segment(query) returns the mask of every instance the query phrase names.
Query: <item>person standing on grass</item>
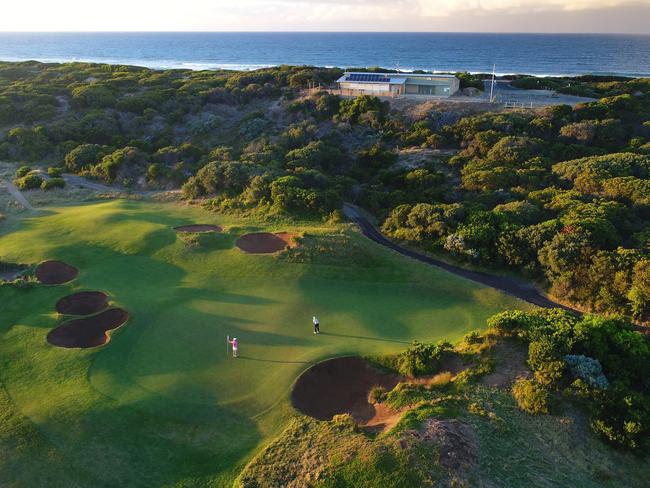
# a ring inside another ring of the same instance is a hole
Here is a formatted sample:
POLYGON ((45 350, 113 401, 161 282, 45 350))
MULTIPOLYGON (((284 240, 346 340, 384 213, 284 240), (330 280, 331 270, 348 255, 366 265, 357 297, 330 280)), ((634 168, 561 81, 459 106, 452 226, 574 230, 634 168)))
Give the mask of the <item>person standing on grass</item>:
POLYGON ((238 341, 236 337, 233 338, 233 339, 229 341, 232 346, 233 353, 233 357, 235 358, 237 357, 238 345, 238 341))
POLYGON ((316 316, 313 316, 313 320, 312 318, 314 329, 314 334, 319 334, 320 332, 319 326, 319 322, 316 316))

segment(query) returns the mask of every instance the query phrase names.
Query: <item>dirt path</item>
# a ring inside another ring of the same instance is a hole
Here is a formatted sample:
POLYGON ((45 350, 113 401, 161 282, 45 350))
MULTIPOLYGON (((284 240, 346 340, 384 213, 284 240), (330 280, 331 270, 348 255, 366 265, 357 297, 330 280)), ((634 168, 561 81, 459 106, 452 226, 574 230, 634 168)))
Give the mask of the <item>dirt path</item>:
POLYGON ((177 194, 181 193, 181 190, 134 190, 110 186, 92 181, 77 175, 65 173, 62 177, 68 185, 76 186, 104 193, 126 193, 143 196, 154 196, 160 194, 177 194))
POLYGON ((4 185, 7 190, 24 208, 31 211, 35 210, 34 208, 19 190, 9 181, 3 181, 4 185))
POLYGON ((92 182, 82 177, 76 175, 68 174, 63 174, 62 176, 66 183, 73 186, 77 186, 101 192, 119 192, 120 190, 109 186, 98 183, 92 182))
POLYGON ((424 263, 437 267, 454 274, 484 285, 489 286, 532 304, 545 308, 560 308, 581 314, 576 310, 555 302, 541 294, 535 287, 512 278, 493 275, 481 272, 468 270, 411 250, 394 243, 388 239, 366 219, 355 205, 346 203, 343 208, 344 214, 358 225, 365 236, 375 242, 391 249, 403 255, 424 263))

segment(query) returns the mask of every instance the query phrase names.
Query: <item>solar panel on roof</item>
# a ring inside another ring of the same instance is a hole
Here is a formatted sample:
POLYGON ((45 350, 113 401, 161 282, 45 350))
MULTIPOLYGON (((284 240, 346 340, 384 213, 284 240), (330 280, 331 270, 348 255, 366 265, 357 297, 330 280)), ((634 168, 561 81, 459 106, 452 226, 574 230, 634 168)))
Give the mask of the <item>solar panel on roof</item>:
POLYGON ((385 75, 378 74, 362 73, 355 73, 347 76, 347 81, 366 82, 390 82, 390 78, 385 75))

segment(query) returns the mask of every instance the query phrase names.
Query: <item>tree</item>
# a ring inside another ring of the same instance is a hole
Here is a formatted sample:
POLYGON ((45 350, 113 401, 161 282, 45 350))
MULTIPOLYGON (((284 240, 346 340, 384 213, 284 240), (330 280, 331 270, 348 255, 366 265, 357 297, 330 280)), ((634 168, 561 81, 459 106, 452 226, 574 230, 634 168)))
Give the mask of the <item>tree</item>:
POLYGON ((508 136, 500 139, 488 152, 486 158, 490 161, 504 165, 510 166, 522 163, 528 160, 534 156, 538 156, 541 148, 540 141, 526 137, 516 136, 508 136))
POLYGON ((77 146, 66 155, 64 159, 64 165, 66 170, 75 173, 88 169, 92 166, 100 162, 101 160, 109 151, 109 147, 96 144, 82 144, 77 146))
POLYGON ((86 108, 104 108, 114 106, 116 102, 115 96, 113 94, 106 86, 98 83, 88 84, 77 87, 72 90, 72 102, 79 106, 86 108))
POLYGON ((376 123, 381 124, 384 122, 389 110, 389 106, 388 102, 382 101, 376 96, 363 95, 352 99, 347 99, 341 100, 338 115, 341 120, 350 122, 352 124, 359 123, 364 114, 374 114, 376 123))
POLYGON ((635 264, 633 274, 632 285, 627 296, 630 303, 631 310, 634 317, 638 319, 646 319, 650 311, 650 259, 642 259, 635 264))
POLYGON ((535 373, 536 380, 542 385, 549 386, 557 384, 564 374, 565 364, 563 357, 569 352, 565 345, 560 341, 552 340, 551 337, 545 336, 529 343, 528 358, 528 364, 535 373))
POLYGON ((286 155, 287 167, 292 168, 297 168, 301 167, 321 170, 324 169, 333 169, 338 167, 342 158, 342 154, 339 148, 334 145, 326 143, 325 141, 320 140, 318 141, 313 141, 303 147, 289 151, 286 155))
POLYGON ((9 130, 0 143, 0 155, 12 160, 20 160, 39 161, 45 158, 52 149, 52 146, 46 134, 46 130, 42 125, 32 128, 17 127, 9 130))
POLYGON ((191 198, 204 195, 225 194, 232 196, 236 195, 242 192, 250 180, 252 176, 261 172, 259 167, 251 164, 233 161, 214 161, 207 164, 198 171, 196 175, 189 180, 183 188, 184 193, 191 198))
POLYGON ((132 171, 139 172, 147 168, 148 157, 144 152, 134 147, 127 146, 123 148, 115 150, 114 152, 103 157, 100 163, 91 168, 91 174, 96 177, 102 179, 108 183, 112 183, 118 178, 118 174, 121 173, 125 176, 132 171))
POLYGON ((39 188, 43 182, 43 179, 39 175, 35 174, 29 174, 15 181, 16 186, 17 185, 20 190, 27 190, 32 189, 39 188))

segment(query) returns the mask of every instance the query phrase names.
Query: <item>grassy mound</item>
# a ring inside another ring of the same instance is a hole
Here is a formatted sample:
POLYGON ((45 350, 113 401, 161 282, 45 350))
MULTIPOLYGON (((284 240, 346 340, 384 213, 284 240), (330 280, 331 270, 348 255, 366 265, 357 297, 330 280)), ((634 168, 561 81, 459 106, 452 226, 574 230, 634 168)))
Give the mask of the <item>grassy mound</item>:
POLYGON ((471 366, 452 377, 451 381, 401 383, 377 400, 402 415, 396 425, 383 433, 357 427, 349 415, 338 416, 328 422, 319 422, 304 416, 296 417, 285 431, 249 464, 238 479, 238 487, 245 488, 276 486, 322 488, 337 487, 373 488, 378 487, 498 486, 518 487, 547 486, 600 487, 605 486, 644 487, 650 470, 645 459, 629 452, 616 449, 597 438, 590 428, 585 410, 567 399, 558 399, 550 414, 533 416, 521 410, 509 388, 484 381, 490 372, 507 376, 510 383, 525 369, 525 358, 519 356, 518 344, 509 339, 489 335, 482 340, 464 341, 455 349, 471 366), (513 361, 518 356, 522 363, 515 368, 513 361))

